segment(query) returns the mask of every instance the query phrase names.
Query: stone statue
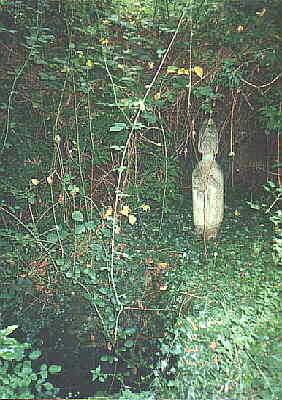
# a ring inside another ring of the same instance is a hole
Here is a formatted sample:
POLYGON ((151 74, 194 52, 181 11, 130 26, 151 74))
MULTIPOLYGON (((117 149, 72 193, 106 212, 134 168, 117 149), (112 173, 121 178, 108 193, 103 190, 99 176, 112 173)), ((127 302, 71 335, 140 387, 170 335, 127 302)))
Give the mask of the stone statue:
POLYGON ((193 215, 196 234, 202 235, 205 240, 216 237, 221 223, 223 219, 224 205, 224 180, 222 171, 215 159, 218 152, 218 133, 214 121, 210 118, 205 120, 199 134, 198 150, 202 155, 202 159, 197 165, 192 174, 193 215))

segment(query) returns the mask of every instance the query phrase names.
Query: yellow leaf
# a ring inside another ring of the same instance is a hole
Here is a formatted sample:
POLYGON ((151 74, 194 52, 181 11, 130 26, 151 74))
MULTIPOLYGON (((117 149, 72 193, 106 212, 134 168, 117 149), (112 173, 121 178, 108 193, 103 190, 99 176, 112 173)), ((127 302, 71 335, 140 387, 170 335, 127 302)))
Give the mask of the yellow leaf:
POLYGON ((38 179, 31 179, 31 183, 36 186, 40 183, 38 179))
POLYGON ((260 16, 258 17, 263 17, 264 16, 266 12, 266 8, 264 8, 260 11, 255 13, 257 14, 256 15, 260 16))
POLYGON ((156 265, 161 269, 164 270, 168 268, 169 266, 170 265, 166 262, 160 262, 156 265))
POLYGON ((154 67, 154 62, 148 62, 148 67, 149 69, 153 69, 154 67))
POLYGON ((240 215, 240 211, 236 209, 234 212, 235 217, 236 216, 239 216, 240 215))
POLYGON ((134 215, 129 215, 129 216, 128 220, 131 225, 134 225, 136 223, 137 219, 134 215))
POLYGON ((177 72, 178 74, 179 75, 189 75, 190 73, 190 71, 189 70, 184 68, 180 68, 180 70, 179 68, 177 72))
POLYGON ((150 205, 142 204, 140 207, 142 210, 146 212, 150 210, 150 205))
POLYGON ((127 216, 128 216, 131 211, 130 207, 128 206, 123 206, 122 210, 120 212, 122 215, 127 216))
POLYGON ((237 31, 240 32, 244 31, 245 29, 245 27, 241 25, 240 24, 237 28, 237 31))
POLYGON ((122 64, 118 64, 117 67, 119 69, 124 69, 125 67, 126 66, 122 64))
POLYGON ((159 91, 158 94, 157 92, 154 96, 154 98, 156 101, 160 99, 161 95, 159 91))
POLYGON ((102 214, 102 218, 104 219, 108 219, 108 217, 112 215, 113 211, 112 207, 110 207, 102 214))
POLYGON ((88 61, 87 59, 86 65, 88 68, 92 68, 93 66, 93 61, 89 59, 88 61))
POLYGON ((104 19, 103 21, 102 19, 102 24, 106 25, 111 23, 110 22, 110 21, 106 19, 104 19))
POLYGON ((109 40, 107 39, 101 39, 100 41, 102 45, 107 46, 109 44, 109 40))
POLYGON ((46 178, 48 184, 52 184, 53 183, 53 179, 52 176, 48 176, 47 179, 46 178))
POLYGON ((196 74, 197 75, 201 78, 203 77, 203 68, 199 66, 195 66, 193 69, 193 70, 196 74))

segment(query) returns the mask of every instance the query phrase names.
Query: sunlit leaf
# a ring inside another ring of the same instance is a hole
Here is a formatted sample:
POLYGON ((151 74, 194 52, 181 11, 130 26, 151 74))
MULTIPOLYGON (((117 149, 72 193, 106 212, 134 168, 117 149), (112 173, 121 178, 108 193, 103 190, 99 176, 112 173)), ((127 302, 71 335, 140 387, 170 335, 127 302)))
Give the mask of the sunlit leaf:
POLYGON ((256 16, 257 14, 259 17, 263 17, 264 16, 266 12, 266 8, 264 8, 260 11, 256 12, 256 16))
POLYGON ((179 75, 188 75, 190 74, 190 70, 184 68, 180 68, 180 70, 179 68, 177 72, 178 74, 179 75))
POLYGON ((88 68, 92 68, 93 66, 94 65, 92 60, 87 60, 86 65, 88 68))
POLYGON ((61 141, 61 137, 59 135, 55 135, 54 138, 54 140, 58 145, 61 141))
POLYGON ((141 111, 145 111, 145 104, 141 99, 139 103, 140 109, 141 111))
POLYGON ((150 210, 150 205, 144 204, 143 203, 140 207, 142 210, 146 212, 150 210))
POLYGON ((121 131, 125 129, 126 128, 126 124, 124 123, 115 123, 114 125, 110 127, 110 131, 121 131))
POLYGON ((122 210, 119 212, 123 215, 128 216, 130 214, 131 210, 129 206, 123 206, 122 210))
POLYGON ((102 214, 102 218, 104 219, 108 219, 108 217, 112 215, 113 211, 112 207, 110 207, 102 214))
POLYGON ((196 74, 198 76, 201 78, 203 77, 203 68, 199 66, 195 66, 193 69, 193 70, 196 74))
POLYGON ((70 68, 68 66, 64 66, 64 67, 61 71, 62 73, 66 73, 70 72, 70 68))
POLYGON ((72 214, 72 218, 74 221, 81 222, 85 219, 84 218, 83 214, 79 211, 74 211, 72 214))
POLYGON ((57 365, 50 365, 48 369, 51 374, 58 373, 61 371, 61 366, 57 365))
POLYGON ((41 182, 37 179, 31 179, 31 183, 36 186, 41 182))
POLYGON ((103 46, 107 46, 109 44, 109 40, 107 39, 101 39, 100 42, 103 46))
POLYGON ((39 350, 35 350, 33 351, 29 354, 29 358, 32 360, 34 360, 38 359, 41 355, 41 351, 39 350))
POLYGON ((157 265, 159 268, 164 270, 168 268, 169 266, 170 265, 166 262, 159 262, 157 265))
POLYGON ((129 216, 128 220, 131 225, 134 225, 136 223, 137 219, 134 215, 129 215, 129 216))
POLYGON ((168 66, 166 72, 166 73, 171 74, 176 73, 178 70, 179 69, 175 66, 168 66))
POLYGON ((244 31, 245 29, 245 27, 241 25, 240 24, 237 28, 237 31, 240 32, 244 31))
POLYGON ((160 99, 161 95, 159 91, 158 94, 157 92, 154 96, 154 98, 156 101, 160 99))

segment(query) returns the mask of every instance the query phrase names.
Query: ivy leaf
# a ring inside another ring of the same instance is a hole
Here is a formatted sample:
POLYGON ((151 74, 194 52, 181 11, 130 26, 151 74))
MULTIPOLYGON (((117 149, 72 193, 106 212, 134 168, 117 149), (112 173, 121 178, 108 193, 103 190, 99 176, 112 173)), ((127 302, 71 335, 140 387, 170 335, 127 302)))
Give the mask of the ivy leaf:
POLYGON ((79 211, 74 211, 72 214, 72 218, 74 221, 81 222, 85 219, 84 218, 83 214, 79 211))

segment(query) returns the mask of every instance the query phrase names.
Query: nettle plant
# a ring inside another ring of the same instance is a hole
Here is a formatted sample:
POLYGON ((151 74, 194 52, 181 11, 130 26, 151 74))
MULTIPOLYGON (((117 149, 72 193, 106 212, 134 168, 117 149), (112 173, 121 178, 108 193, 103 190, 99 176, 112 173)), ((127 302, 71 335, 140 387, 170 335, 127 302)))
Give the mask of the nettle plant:
POLYGON ((47 381, 48 375, 60 372, 61 368, 57 365, 52 365, 48 367, 46 364, 42 364, 39 369, 39 370, 33 367, 33 361, 37 360, 42 353, 38 350, 34 350, 26 354, 26 350, 32 346, 28 343, 19 343, 15 338, 7 337, 17 329, 16 325, 0 330, 0 398, 4 399, 30 399, 46 397, 46 396, 54 398, 58 391, 52 384, 47 381))

